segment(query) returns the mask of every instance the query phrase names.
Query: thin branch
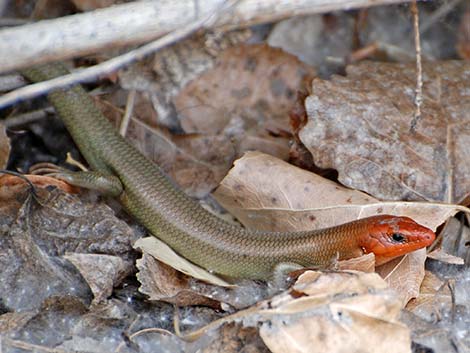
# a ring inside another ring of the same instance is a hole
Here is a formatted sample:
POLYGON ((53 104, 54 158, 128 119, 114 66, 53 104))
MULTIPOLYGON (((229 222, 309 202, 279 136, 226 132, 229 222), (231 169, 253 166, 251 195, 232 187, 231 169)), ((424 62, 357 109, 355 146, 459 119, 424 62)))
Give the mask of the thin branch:
POLYGON ((421 46, 419 24, 419 14, 417 5, 416 0, 411 3, 410 9, 413 16, 413 24, 415 35, 416 64, 416 78, 415 101, 415 113, 410 125, 410 130, 415 131, 417 124, 421 117, 421 107, 423 99, 422 88, 423 84, 422 73, 421 50, 421 46))
POLYGON ((7 128, 11 129, 26 125, 40 120, 44 118, 48 115, 48 112, 52 113, 54 108, 50 107, 49 108, 43 109, 34 110, 26 113, 20 114, 10 117, 3 121, 3 125, 7 128))
POLYGON ((133 113, 136 95, 136 90, 134 89, 129 92, 127 99, 125 113, 124 115, 121 122, 119 131, 120 135, 125 136, 127 132, 131 117, 133 113))
POLYGON ((439 8, 420 25, 420 33, 423 34, 428 31, 431 27, 435 25, 435 23, 445 16, 455 8, 462 0, 453 0, 449 2, 444 2, 439 8))

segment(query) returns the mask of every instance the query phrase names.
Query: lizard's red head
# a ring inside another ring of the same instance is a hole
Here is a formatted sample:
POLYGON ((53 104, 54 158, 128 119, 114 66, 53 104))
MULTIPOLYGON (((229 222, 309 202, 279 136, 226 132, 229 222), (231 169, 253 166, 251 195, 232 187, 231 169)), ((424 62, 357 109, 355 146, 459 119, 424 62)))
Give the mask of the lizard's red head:
POLYGON ((420 225, 410 218, 406 217, 399 217, 387 215, 383 215, 370 218, 368 236, 363 238, 361 246, 363 249, 364 253, 374 253, 377 265, 383 264, 397 257, 407 253, 431 245, 435 238, 435 233, 429 229, 420 225))

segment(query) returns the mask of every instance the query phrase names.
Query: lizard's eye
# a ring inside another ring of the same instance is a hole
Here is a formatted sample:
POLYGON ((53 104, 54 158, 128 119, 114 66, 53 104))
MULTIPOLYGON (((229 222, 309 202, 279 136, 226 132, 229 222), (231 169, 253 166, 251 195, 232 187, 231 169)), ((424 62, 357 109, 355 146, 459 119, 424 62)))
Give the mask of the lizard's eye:
POLYGON ((403 242, 405 241, 405 237, 400 233, 393 233, 392 235, 392 239, 396 242, 403 242))

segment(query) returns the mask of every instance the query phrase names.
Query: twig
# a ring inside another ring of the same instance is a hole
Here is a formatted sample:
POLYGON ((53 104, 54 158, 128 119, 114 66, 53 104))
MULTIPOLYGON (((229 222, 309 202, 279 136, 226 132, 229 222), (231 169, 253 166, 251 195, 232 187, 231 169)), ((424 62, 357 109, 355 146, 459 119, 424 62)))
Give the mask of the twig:
MULTIPOLYGON (((174 336, 174 334, 167 330, 160 328, 147 328, 138 331, 129 336, 129 340, 132 342, 137 337, 144 334, 152 333, 156 333, 161 335, 170 336, 174 336)), ((125 340, 118 345, 118 346, 114 352, 119 353, 125 345, 125 340)))
POLYGON ((444 2, 438 9, 421 24, 420 29, 421 34, 423 34, 429 30, 439 19, 445 16, 463 0, 453 0, 449 2, 444 2))
POLYGON ((415 0, 411 3, 410 8, 413 17, 413 24, 415 35, 416 64, 416 71, 417 69, 416 77, 415 104, 415 113, 410 125, 410 131, 415 131, 417 123, 421 117, 422 93, 422 88, 423 84, 422 77, 421 47, 420 39, 419 24, 419 13, 417 4, 415 0))
POLYGON ((237 0, 226 0, 223 4, 221 8, 210 14, 160 38, 155 41, 122 55, 75 73, 63 76, 47 81, 36 83, 13 91, 0 97, 0 109, 12 104, 20 100, 33 98, 38 96, 60 88, 64 88, 74 84, 95 81, 98 77, 108 75, 135 61, 139 60, 148 55, 166 46, 184 38, 193 32, 214 20, 215 16, 233 5, 237 0))
POLYGON ((48 112, 53 112, 53 107, 47 107, 49 108, 35 110, 22 114, 15 115, 6 119, 3 123, 5 127, 10 129, 25 125, 33 122, 38 121, 44 118, 48 115, 48 112))
POLYGON ((127 98, 125 114, 124 115, 121 122, 119 132, 122 136, 125 136, 127 132, 128 126, 133 112, 136 94, 136 90, 135 89, 130 91, 127 98))

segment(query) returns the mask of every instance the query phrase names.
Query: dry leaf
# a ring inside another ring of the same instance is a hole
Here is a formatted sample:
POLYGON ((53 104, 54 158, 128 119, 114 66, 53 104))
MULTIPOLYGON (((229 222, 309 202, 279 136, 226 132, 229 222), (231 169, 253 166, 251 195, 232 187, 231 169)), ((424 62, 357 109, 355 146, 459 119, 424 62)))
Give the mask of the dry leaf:
POLYGON ((201 294, 195 291, 191 287, 190 278, 184 274, 167 265, 158 261, 152 256, 144 252, 141 259, 137 260, 137 267, 139 271, 137 275, 137 279, 141 284, 138 291, 149 296, 148 300, 162 300, 179 306, 198 305, 202 305, 212 307, 216 309, 220 309, 220 304, 216 301, 201 294))
MULTIPOLYGON (((468 348, 469 337, 468 312, 469 303, 467 285, 468 287, 468 271, 464 271, 452 272, 452 278, 442 279, 427 270, 418 298, 414 299, 407 305, 407 309, 417 317, 408 316, 407 325, 413 329, 412 336, 414 341, 436 352, 448 352, 452 351, 461 352, 466 352, 468 348), (417 318, 427 325, 416 325, 417 318), (460 286, 455 284, 460 282, 460 286)), ((441 272, 438 276, 443 276, 441 272)))
POLYGON ((123 279, 133 271, 134 267, 132 263, 124 260, 117 256, 101 254, 88 254, 70 253, 63 256, 63 257, 72 263, 80 272, 80 273, 86 281, 93 293, 94 297, 93 303, 98 304, 96 303, 104 302, 112 293, 114 287, 120 284, 123 279))
POLYGON ((465 263, 464 259, 460 257, 454 256, 447 253, 440 249, 436 249, 438 250, 434 250, 427 254, 427 257, 444 263, 456 265, 464 265, 465 263))
POLYGON ((438 63, 425 63, 423 67, 424 77, 422 114, 415 129, 410 129, 414 115, 415 65, 366 62, 347 68, 347 77, 335 77, 330 81, 314 79, 312 93, 305 101, 309 121, 299 133, 299 137, 312 154, 317 165, 323 168, 333 168, 338 170, 340 182, 346 186, 365 191, 378 198, 392 200, 432 200, 458 203, 470 193, 470 164, 464 160, 470 136, 469 124, 470 96, 468 85, 470 78, 470 64, 458 60, 438 63))
POLYGON ((455 218, 450 218, 448 222, 446 222, 445 226, 441 234, 442 240, 442 244, 441 248, 443 252, 459 257, 466 260, 467 262, 470 261, 470 228, 464 224, 463 220, 458 220, 455 218))
POLYGON ((352 271, 341 273, 324 273, 316 271, 308 271, 300 276, 292 288, 295 291, 307 295, 311 298, 315 296, 326 298, 345 292, 363 294, 367 294, 371 288, 378 289, 385 289, 388 287, 386 282, 374 273, 363 273, 352 271))
POLYGON ((313 70, 300 62, 295 57, 280 50, 264 45, 241 45, 224 51, 219 57, 216 66, 206 72, 187 86, 175 100, 178 109, 181 113, 181 124, 186 133, 219 133, 228 125, 235 114, 230 113, 237 109, 248 130, 255 128, 265 122, 285 122, 281 126, 287 126, 288 119, 287 115, 291 106, 294 95, 305 75, 313 75, 313 70), (200 114, 202 110, 210 115, 200 114), (229 113, 221 116, 220 112, 229 113))
POLYGON ((422 318, 428 321, 433 321, 436 316, 440 316, 438 311, 445 308, 449 309, 452 305, 452 295, 448 287, 444 281, 431 272, 427 271, 426 270, 423 282, 422 281, 420 292, 418 297, 410 301, 406 307, 410 311, 422 318))
POLYGON ((375 255, 372 253, 370 253, 359 257, 341 261, 338 262, 338 270, 352 270, 364 272, 375 272, 375 255))
POLYGON ((86 303, 90 298, 89 288, 76 269, 60 257, 67 252, 91 253, 96 252, 118 255, 125 259, 131 257, 131 243, 135 235, 126 223, 117 219, 111 209, 103 204, 81 202, 76 196, 66 194, 57 189, 50 191, 40 188, 36 189, 38 204, 31 196, 29 188, 25 183, 0 187, 0 218, 3 231, 0 244, 0 288, 3 305, 8 309, 24 310, 36 308, 47 298, 56 295, 69 295, 79 297, 86 303))
POLYGON ((167 245, 155 237, 148 237, 139 239, 135 242, 134 247, 136 249, 140 249, 142 252, 150 255, 162 262, 183 273, 206 282, 224 287, 232 287, 233 285, 212 274, 198 266, 179 256, 167 245))
MULTIPOLYGON (((50 249, 42 243, 41 238, 47 230, 38 231, 38 223, 31 219, 31 214, 35 214, 32 210, 32 200, 28 187, 23 187, 22 193, 16 194, 14 198, 7 200, 3 198, 0 202, 2 227, 0 247, 0 294, 2 305, 9 310, 15 310, 24 311, 38 308, 44 300, 51 296, 58 295, 74 295, 82 298, 87 302, 89 295, 89 289, 80 276, 76 272, 53 255, 54 249, 50 249)), ((39 189, 37 193, 41 196, 47 194, 45 190, 39 189)))
POLYGON ((408 329, 398 321, 400 310, 400 302, 386 290, 386 284, 375 274, 352 273, 312 274, 304 274, 293 287, 295 291, 308 295, 286 303, 281 303, 277 308, 273 300, 273 309, 267 309, 272 316, 269 321, 263 322, 260 331, 261 336, 269 348, 274 352, 346 352, 350 351, 373 352, 385 352, 392 344, 395 352, 410 352, 410 341, 408 329), (294 313, 303 313, 300 316, 294 313))
POLYGON ((181 125, 186 133, 218 134, 222 133, 237 143, 239 154, 249 149, 255 149, 275 154, 281 158, 288 158, 288 140, 285 136, 288 129, 288 114, 292 106, 296 91, 300 89, 305 77, 314 75, 314 70, 306 65, 301 63, 295 57, 280 50, 264 45, 241 45, 225 51, 219 56, 215 67, 207 71, 196 80, 187 85, 183 91, 175 98, 175 105, 180 114, 181 125))
POLYGON ((310 317, 302 317, 288 321, 280 318, 261 325, 260 334, 266 344, 273 353, 284 353, 329 352, 333 353, 357 351, 364 352, 388 352, 392 346, 394 352, 411 352, 410 348, 411 344, 408 328, 395 319, 382 318, 383 307, 389 309, 389 305, 386 301, 392 298, 378 298, 366 295, 337 305, 331 303, 329 315, 321 315, 310 317), (367 311, 363 312, 365 306, 367 311))
POLYGON ((125 89, 141 92, 154 110, 152 119, 141 115, 139 117, 152 126, 156 124, 172 129, 181 129, 176 118, 178 114, 172 100, 190 81, 197 79, 199 75, 208 69, 212 68, 215 62, 215 57, 222 51, 246 40, 251 36, 251 29, 241 29, 228 32, 213 32, 205 31, 199 32, 188 38, 161 49, 149 60, 141 60, 119 72, 120 85, 125 89))
POLYGON ((396 291, 404 306, 413 298, 417 297, 419 293, 420 287, 424 277, 424 265, 426 258, 426 249, 420 249, 393 260, 377 268, 376 271, 386 280, 390 287, 396 291))
POLYGON ((381 202, 364 193, 346 188, 329 180, 307 171, 300 169, 269 155, 256 152, 249 152, 234 163, 234 167, 230 171, 214 194, 217 200, 246 226, 250 228, 280 231, 318 229, 344 223, 369 216, 380 214, 401 215, 411 217, 417 222, 434 230, 447 219, 458 211, 469 212, 467 208, 461 206, 435 203, 403 202, 381 202), (269 182, 266 182, 266 176, 269 176, 269 182))
POLYGON ((470 239, 470 229, 460 221, 453 217, 451 217, 445 224, 443 229, 440 232, 439 237, 443 240, 438 243, 439 246, 426 255, 432 259, 437 260, 443 263, 458 265, 462 265, 470 259, 470 251, 468 247, 470 239))

